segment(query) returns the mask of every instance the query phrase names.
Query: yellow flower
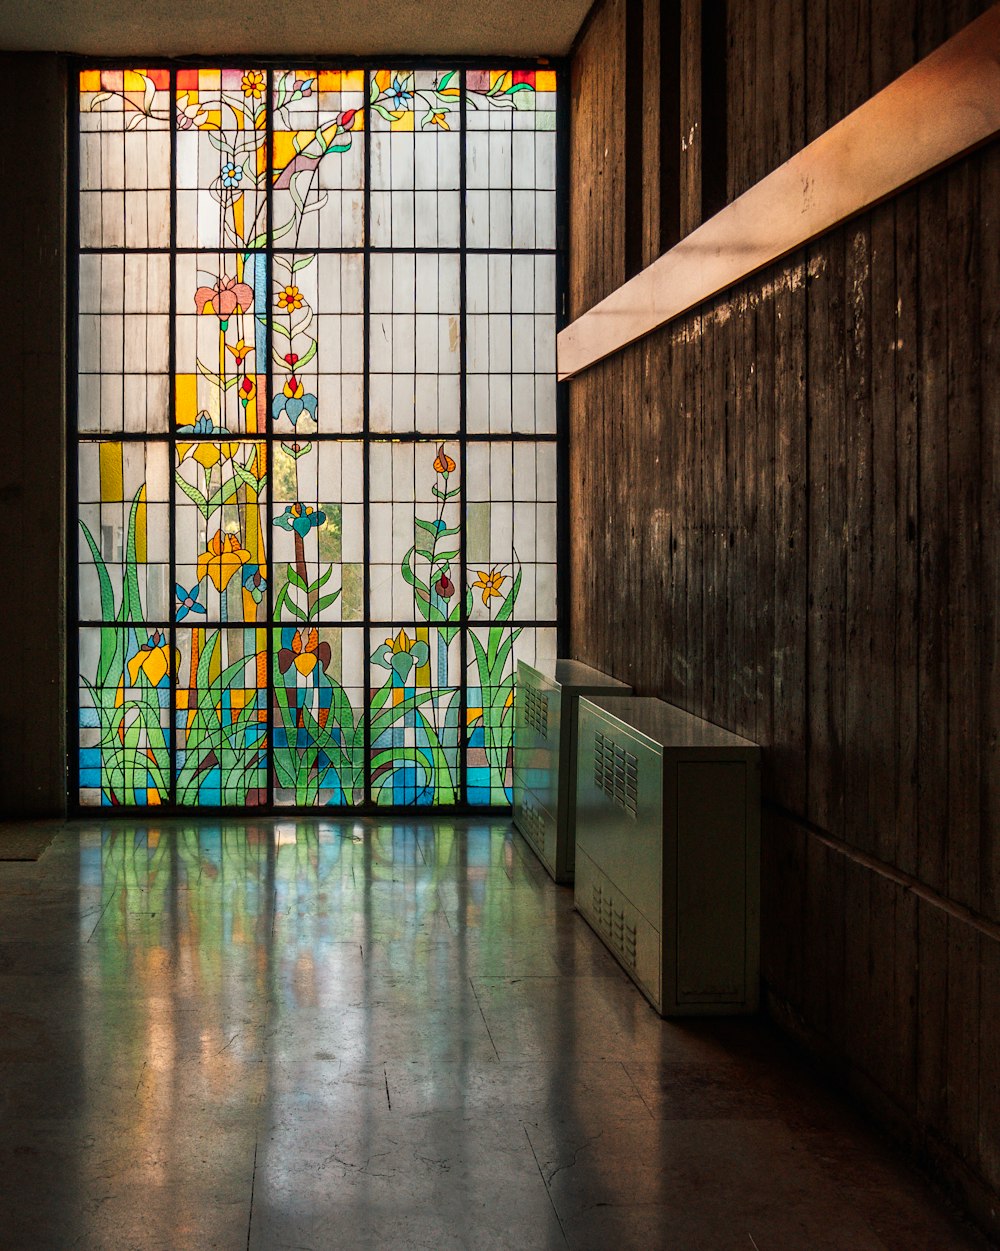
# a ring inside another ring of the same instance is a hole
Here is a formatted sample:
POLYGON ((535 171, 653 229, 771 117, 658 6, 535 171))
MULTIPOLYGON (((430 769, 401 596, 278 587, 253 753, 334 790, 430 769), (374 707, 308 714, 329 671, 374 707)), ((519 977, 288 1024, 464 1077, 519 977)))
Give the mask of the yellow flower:
POLYGON ((129 660, 127 665, 131 686, 137 686, 140 672, 151 686, 157 688, 170 671, 169 647, 160 631, 154 631, 140 647, 139 651, 129 660))
POLYGON ((450 128, 446 119, 446 114, 443 112, 432 112, 430 119, 431 124, 436 125, 445 130, 449 130, 450 128))
POLYGON ((385 640, 385 645, 390 648, 393 653, 401 653, 410 654, 415 640, 411 640, 403 628, 401 629, 395 638, 390 637, 385 640))
POLYGON ((471 585, 482 590, 482 603, 488 607, 491 597, 500 597, 502 584, 507 577, 493 568, 489 573, 482 571, 477 571, 477 580, 471 585))
POLYGON ((236 345, 227 344, 226 346, 228 351, 233 354, 237 364, 239 366, 254 349, 252 346, 248 346, 241 337, 239 341, 236 345))
MULTIPOLYGON (((222 459, 231 460, 238 449, 238 443, 233 442, 221 443, 201 440, 197 442, 177 444, 178 465, 190 455, 209 472, 222 459)), ((227 434, 225 428, 215 426, 207 411, 203 410, 197 416, 194 422, 179 422, 179 429, 191 429, 194 434, 227 434)))
POLYGON ((198 557, 197 565, 199 581, 207 575, 216 588, 221 593, 234 575, 251 559, 251 553, 240 545, 240 540, 237 535, 223 534, 221 530, 209 541, 207 550, 198 557))
POLYGON ((290 311, 302 307, 303 302, 303 298, 298 287, 294 285, 289 285, 279 292, 277 302, 279 307, 285 310, 290 311))
POLYGON ((265 84, 265 74, 261 71, 247 71, 242 78, 242 89, 245 96, 255 100, 261 98, 265 84))

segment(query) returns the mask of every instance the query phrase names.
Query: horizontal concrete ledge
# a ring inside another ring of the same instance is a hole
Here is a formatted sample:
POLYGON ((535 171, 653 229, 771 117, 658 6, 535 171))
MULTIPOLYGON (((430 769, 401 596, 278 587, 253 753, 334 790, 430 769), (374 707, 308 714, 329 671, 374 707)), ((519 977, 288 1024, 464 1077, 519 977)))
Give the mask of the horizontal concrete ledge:
POLYGON ((993 921, 942 895, 913 876, 832 836, 790 811, 774 805, 765 805, 764 813, 771 811, 799 829, 807 836, 819 842, 832 851, 888 880, 954 919, 967 925, 988 939, 1000 944, 1000 923, 993 921))
POLYGON ((771 263, 995 136, 1000 130, 1000 7, 998 3, 935 51, 742 195, 636 276, 569 325, 558 336, 557 366, 560 380, 570 378, 771 263))

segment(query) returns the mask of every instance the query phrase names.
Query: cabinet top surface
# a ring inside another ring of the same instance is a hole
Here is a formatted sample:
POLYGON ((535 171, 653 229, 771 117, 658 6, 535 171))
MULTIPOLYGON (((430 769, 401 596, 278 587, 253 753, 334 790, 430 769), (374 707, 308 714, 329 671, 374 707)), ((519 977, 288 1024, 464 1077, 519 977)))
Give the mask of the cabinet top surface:
POLYGON ((587 688, 597 691, 605 690, 625 697, 631 690, 630 686, 581 662, 570 659, 545 658, 536 659, 535 663, 530 665, 523 661, 518 662, 519 675, 522 668, 537 674, 549 682, 564 688, 587 688))
POLYGON ((595 697, 581 702, 581 717, 584 712, 586 703, 643 735, 657 745, 667 747, 759 749, 757 744, 656 698, 648 697, 595 697))

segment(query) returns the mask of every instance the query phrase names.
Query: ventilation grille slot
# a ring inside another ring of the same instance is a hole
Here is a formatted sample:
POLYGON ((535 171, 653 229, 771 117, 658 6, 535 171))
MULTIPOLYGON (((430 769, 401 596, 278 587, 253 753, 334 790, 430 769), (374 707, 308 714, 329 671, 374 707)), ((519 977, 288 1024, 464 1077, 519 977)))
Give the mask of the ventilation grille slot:
POLYGON ((637 927, 631 923, 623 905, 619 906, 618 902, 610 891, 604 890, 601 884, 596 883, 592 885, 592 912, 599 928, 608 941, 610 946, 620 955, 627 966, 634 969, 636 965, 637 953, 637 927))
POLYGON ((637 757, 600 731, 595 733, 594 760, 594 779, 597 786, 610 800, 620 807, 634 819, 637 814, 637 757))
POLYGON ((525 796, 521 800, 519 806, 519 822, 523 833, 539 848, 544 848, 545 838, 545 826, 544 817, 540 809, 525 796))
POLYGON ((541 738, 548 739, 548 700, 546 696, 534 688, 526 687, 523 691, 524 715, 526 724, 535 730, 541 738))

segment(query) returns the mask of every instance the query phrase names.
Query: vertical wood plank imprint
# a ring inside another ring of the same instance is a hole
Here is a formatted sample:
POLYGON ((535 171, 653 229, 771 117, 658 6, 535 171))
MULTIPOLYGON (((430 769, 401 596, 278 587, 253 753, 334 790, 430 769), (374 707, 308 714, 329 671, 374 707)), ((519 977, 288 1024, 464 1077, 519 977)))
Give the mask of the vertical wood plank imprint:
POLYGON ((947 528, 949 478, 947 452, 947 267, 943 226, 947 219, 946 176, 940 175, 919 187, 918 252, 919 312, 918 345, 919 410, 918 449, 920 571, 918 592, 919 614, 918 824, 919 851, 918 872, 921 879, 936 890, 947 890, 946 838, 948 803, 947 732, 948 687, 946 626, 949 575, 947 528))
POLYGON ((895 633, 894 700, 896 733, 895 754, 895 863, 904 871, 916 875, 919 863, 918 814, 919 637, 918 404, 918 193, 912 190, 894 201, 896 298, 893 333, 895 337, 894 368, 895 498, 896 502, 895 547, 896 607, 895 633))
POLYGON ((924 1126, 944 1126, 947 1084, 948 995, 948 917, 922 899, 918 904, 918 1007, 917 1120, 924 1126))
POLYGON ((774 301, 775 385, 773 493, 774 505, 774 637, 772 653, 772 701, 773 747, 766 755, 767 796, 790 811, 806 813, 808 780, 807 732, 808 580, 807 564, 809 549, 807 491, 808 469, 808 430, 806 392, 806 257, 803 251, 789 261, 786 280, 778 284, 774 301))
POLYGON ((890 202, 875 209, 871 215, 870 415, 871 445, 870 575, 871 609, 867 627, 871 672, 869 688, 870 758, 865 803, 870 825, 868 845, 873 854, 888 863, 896 863, 897 744, 899 740, 896 699, 897 561, 896 524, 896 434, 895 423, 896 355, 900 347, 896 329, 897 294, 895 240, 895 204, 890 202))
POLYGON ((979 1148, 980 1041, 979 1036, 980 1010, 980 948, 985 939, 971 927, 953 918, 948 920, 947 1046, 946 1137, 971 1167, 977 1167, 979 1148))
POLYGON ((643 58, 642 89, 642 136, 641 181, 642 217, 641 264, 646 267, 661 254, 661 181, 660 164, 662 147, 661 130, 665 122, 661 115, 661 94, 660 77, 662 60, 660 23, 663 6, 659 0, 644 0, 642 7, 642 52, 643 58))
MULTIPOLYGON (((980 575, 982 625, 980 663, 981 719, 979 736, 981 747, 981 910, 991 920, 1000 921, 1000 251, 990 242, 1000 237, 1000 145, 983 154, 980 172, 981 305, 980 310, 980 391, 981 403, 982 547, 980 575)), ((1000 1169, 990 1175, 1000 1177, 1000 1169)))
POLYGON ((981 944, 979 1035, 979 1055, 980 1099, 977 1155, 982 1173, 995 1189, 1000 1189, 1000 1137, 995 1130, 1000 1121, 1000 1031, 995 1026, 1000 1017, 1000 943, 982 939, 981 944))
POLYGON ((809 330, 807 376, 809 419, 809 625, 808 632, 809 748, 809 793, 807 814, 814 823, 838 837, 844 832, 844 797, 845 567, 844 364, 845 346, 844 307, 845 239, 840 233, 830 237, 810 253, 815 258, 809 274, 809 330))
POLYGON ((979 201, 978 164, 966 161, 946 173, 947 231, 947 444, 948 492, 945 525, 949 551, 947 619, 948 735, 947 889, 950 897, 978 911, 980 900, 980 675, 979 648, 981 615, 979 565, 981 542, 980 497, 981 492, 980 435, 981 400, 978 371, 969 367, 980 355, 979 277, 980 255, 977 215, 968 209, 979 201))
POLYGON ((884 731, 885 690, 881 687, 888 674, 875 668, 875 633, 885 629, 886 587, 875 588, 875 551, 880 538, 874 531, 875 475, 871 386, 871 215, 857 220, 847 232, 844 299, 845 439, 845 603, 846 617, 844 663, 847 674, 868 674, 866 682, 845 680, 844 763, 845 836, 852 844, 868 852, 873 851, 875 814, 872 810, 870 787, 874 751, 879 734, 884 731))
POLYGON ((701 113, 701 0, 681 0, 681 83, 680 106, 681 129, 680 156, 680 238, 684 237, 701 223, 702 170, 701 113))

